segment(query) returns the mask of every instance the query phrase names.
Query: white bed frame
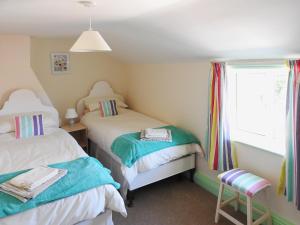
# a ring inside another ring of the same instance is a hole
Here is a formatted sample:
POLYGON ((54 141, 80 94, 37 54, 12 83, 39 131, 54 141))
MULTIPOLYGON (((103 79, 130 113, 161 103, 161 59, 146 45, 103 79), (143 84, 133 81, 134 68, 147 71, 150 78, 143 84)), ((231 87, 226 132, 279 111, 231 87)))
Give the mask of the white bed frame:
POLYGON ((139 188, 158 181, 169 177, 195 168, 195 162, 196 158, 195 154, 188 155, 179 159, 173 161, 160 166, 160 167, 138 174, 132 182, 128 182, 123 175, 120 162, 115 160, 108 152, 100 148, 94 141, 90 140, 90 151, 92 155, 99 159, 104 166, 110 169, 115 180, 121 184, 122 186, 120 190, 123 197, 126 197, 127 191, 133 191, 139 188))
MULTIPOLYGON (((194 171, 196 164, 196 154, 192 154, 170 162, 149 171, 144 172, 138 174, 132 182, 128 183, 128 192, 122 193, 124 198, 127 193, 128 206, 131 206, 133 200, 132 191, 144 186, 151 184, 158 181, 190 170, 194 171)), ((98 97, 113 95, 114 92, 110 85, 105 81, 100 81, 95 83, 90 92, 88 96, 84 98, 79 100, 77 104, 77 111, 81 116, 84 109, 84 99, 91 97, 100 96, 98 97)), ((122 184, 125 184, 125 177, 122 177, 123 180, 116 180, 122 184)), ((97 146, 95 151, 104 151, 97 146)), ((94 144, 89 146, 94 146, 97 144, 93 143, 94 144)), ((109 167, 109 164, 104 165, 109 167)), ((101 161, 101 158, 98 159, 101 161)))
MULTIPOLYGON (((3 116, 23 113, 34 112, 47 112, 52 114, 54 119, 55 117, 59 125, 59 116, 58 112, 54 107, 43 105, 41 101, 35 94, 33 91, 26 89, 20 89, 11 93, 8 100, 4 103, 3 107, 0 111, 0 116, 3 116)), ((105 212, 100 214, 93 219, 82 221, 75 225, 113 225, 112 216, 112 210, 108 210, 105 212)))

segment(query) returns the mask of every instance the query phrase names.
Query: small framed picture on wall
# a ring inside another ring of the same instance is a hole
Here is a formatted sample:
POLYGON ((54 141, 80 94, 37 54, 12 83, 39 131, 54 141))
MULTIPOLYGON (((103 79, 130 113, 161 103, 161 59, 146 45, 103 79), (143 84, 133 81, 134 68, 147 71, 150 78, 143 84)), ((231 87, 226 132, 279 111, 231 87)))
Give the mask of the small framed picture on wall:
POLYGON ((51 53, 51 66, 52 74, 65 74, 70 72, 70 58, 69 53, 51 53))

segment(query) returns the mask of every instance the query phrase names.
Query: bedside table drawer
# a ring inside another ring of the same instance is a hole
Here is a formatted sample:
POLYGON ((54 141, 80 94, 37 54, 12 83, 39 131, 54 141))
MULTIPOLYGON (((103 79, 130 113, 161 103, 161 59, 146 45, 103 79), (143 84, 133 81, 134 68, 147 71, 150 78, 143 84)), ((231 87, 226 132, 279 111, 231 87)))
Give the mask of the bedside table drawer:
POLYGON ((88 139, 86 133, 86 131, 84 130, 79 130, 81 131, 77 131, 69 132, 70 135, 74 137, 74 138, 82 148, 84 148, 88 147, 88 139))
POLYGON ((89 154, 89 146, 87 132, 87 127, 80 123, 76 123, 72 125, 66 125, 62 126, 62 130, 63 129, 71 135, 83 149, 84 149, 87 154, 89 154))

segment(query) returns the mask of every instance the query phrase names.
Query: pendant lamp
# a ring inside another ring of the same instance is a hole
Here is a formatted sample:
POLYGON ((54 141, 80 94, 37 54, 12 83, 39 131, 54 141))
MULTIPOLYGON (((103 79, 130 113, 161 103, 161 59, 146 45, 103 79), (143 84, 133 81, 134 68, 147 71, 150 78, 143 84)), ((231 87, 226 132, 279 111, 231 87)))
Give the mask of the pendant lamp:
MULTIPOLYGON (((91 17, 90 18, 90 25, 89 30, 83 32, 77 40, 73 45, 70 50, 70 52, 98 52, 111 51, 111 49, 104 39, 103 38, 98 31, 94 31, 92 28, 92 24, 91 17)), ((92 3, 90 4, 83 4, 84 6, 89 7, 96 5, 94 4, 96 3, 92 3)))

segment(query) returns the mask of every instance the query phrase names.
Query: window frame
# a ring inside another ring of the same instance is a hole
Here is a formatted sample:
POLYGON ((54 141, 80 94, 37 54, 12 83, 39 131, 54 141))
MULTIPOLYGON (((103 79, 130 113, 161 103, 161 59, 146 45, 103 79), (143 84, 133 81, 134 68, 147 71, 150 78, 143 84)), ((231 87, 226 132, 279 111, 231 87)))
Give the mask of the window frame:
POLYGON ((237 93, 238 89, 237 84, 238 69, 279 69, 283 72, 287 74, 287 80, 288 78, 288 68, 286 64, 282 62, 268 63, 243 63, 233 64, 227 63, 226 68, 227 73, 228 77, 228 83, 229 111, 229 119, 231 134, 232 141, 244 144, 258 148, 281 156, 285 155, 285 148, 286 148, 284 139, 272 139, 270 134, 265 136, 260 134, 244 130, 238 128, 237 115, 237 93), (234 76, 234 79, 231 77, 234 76))

